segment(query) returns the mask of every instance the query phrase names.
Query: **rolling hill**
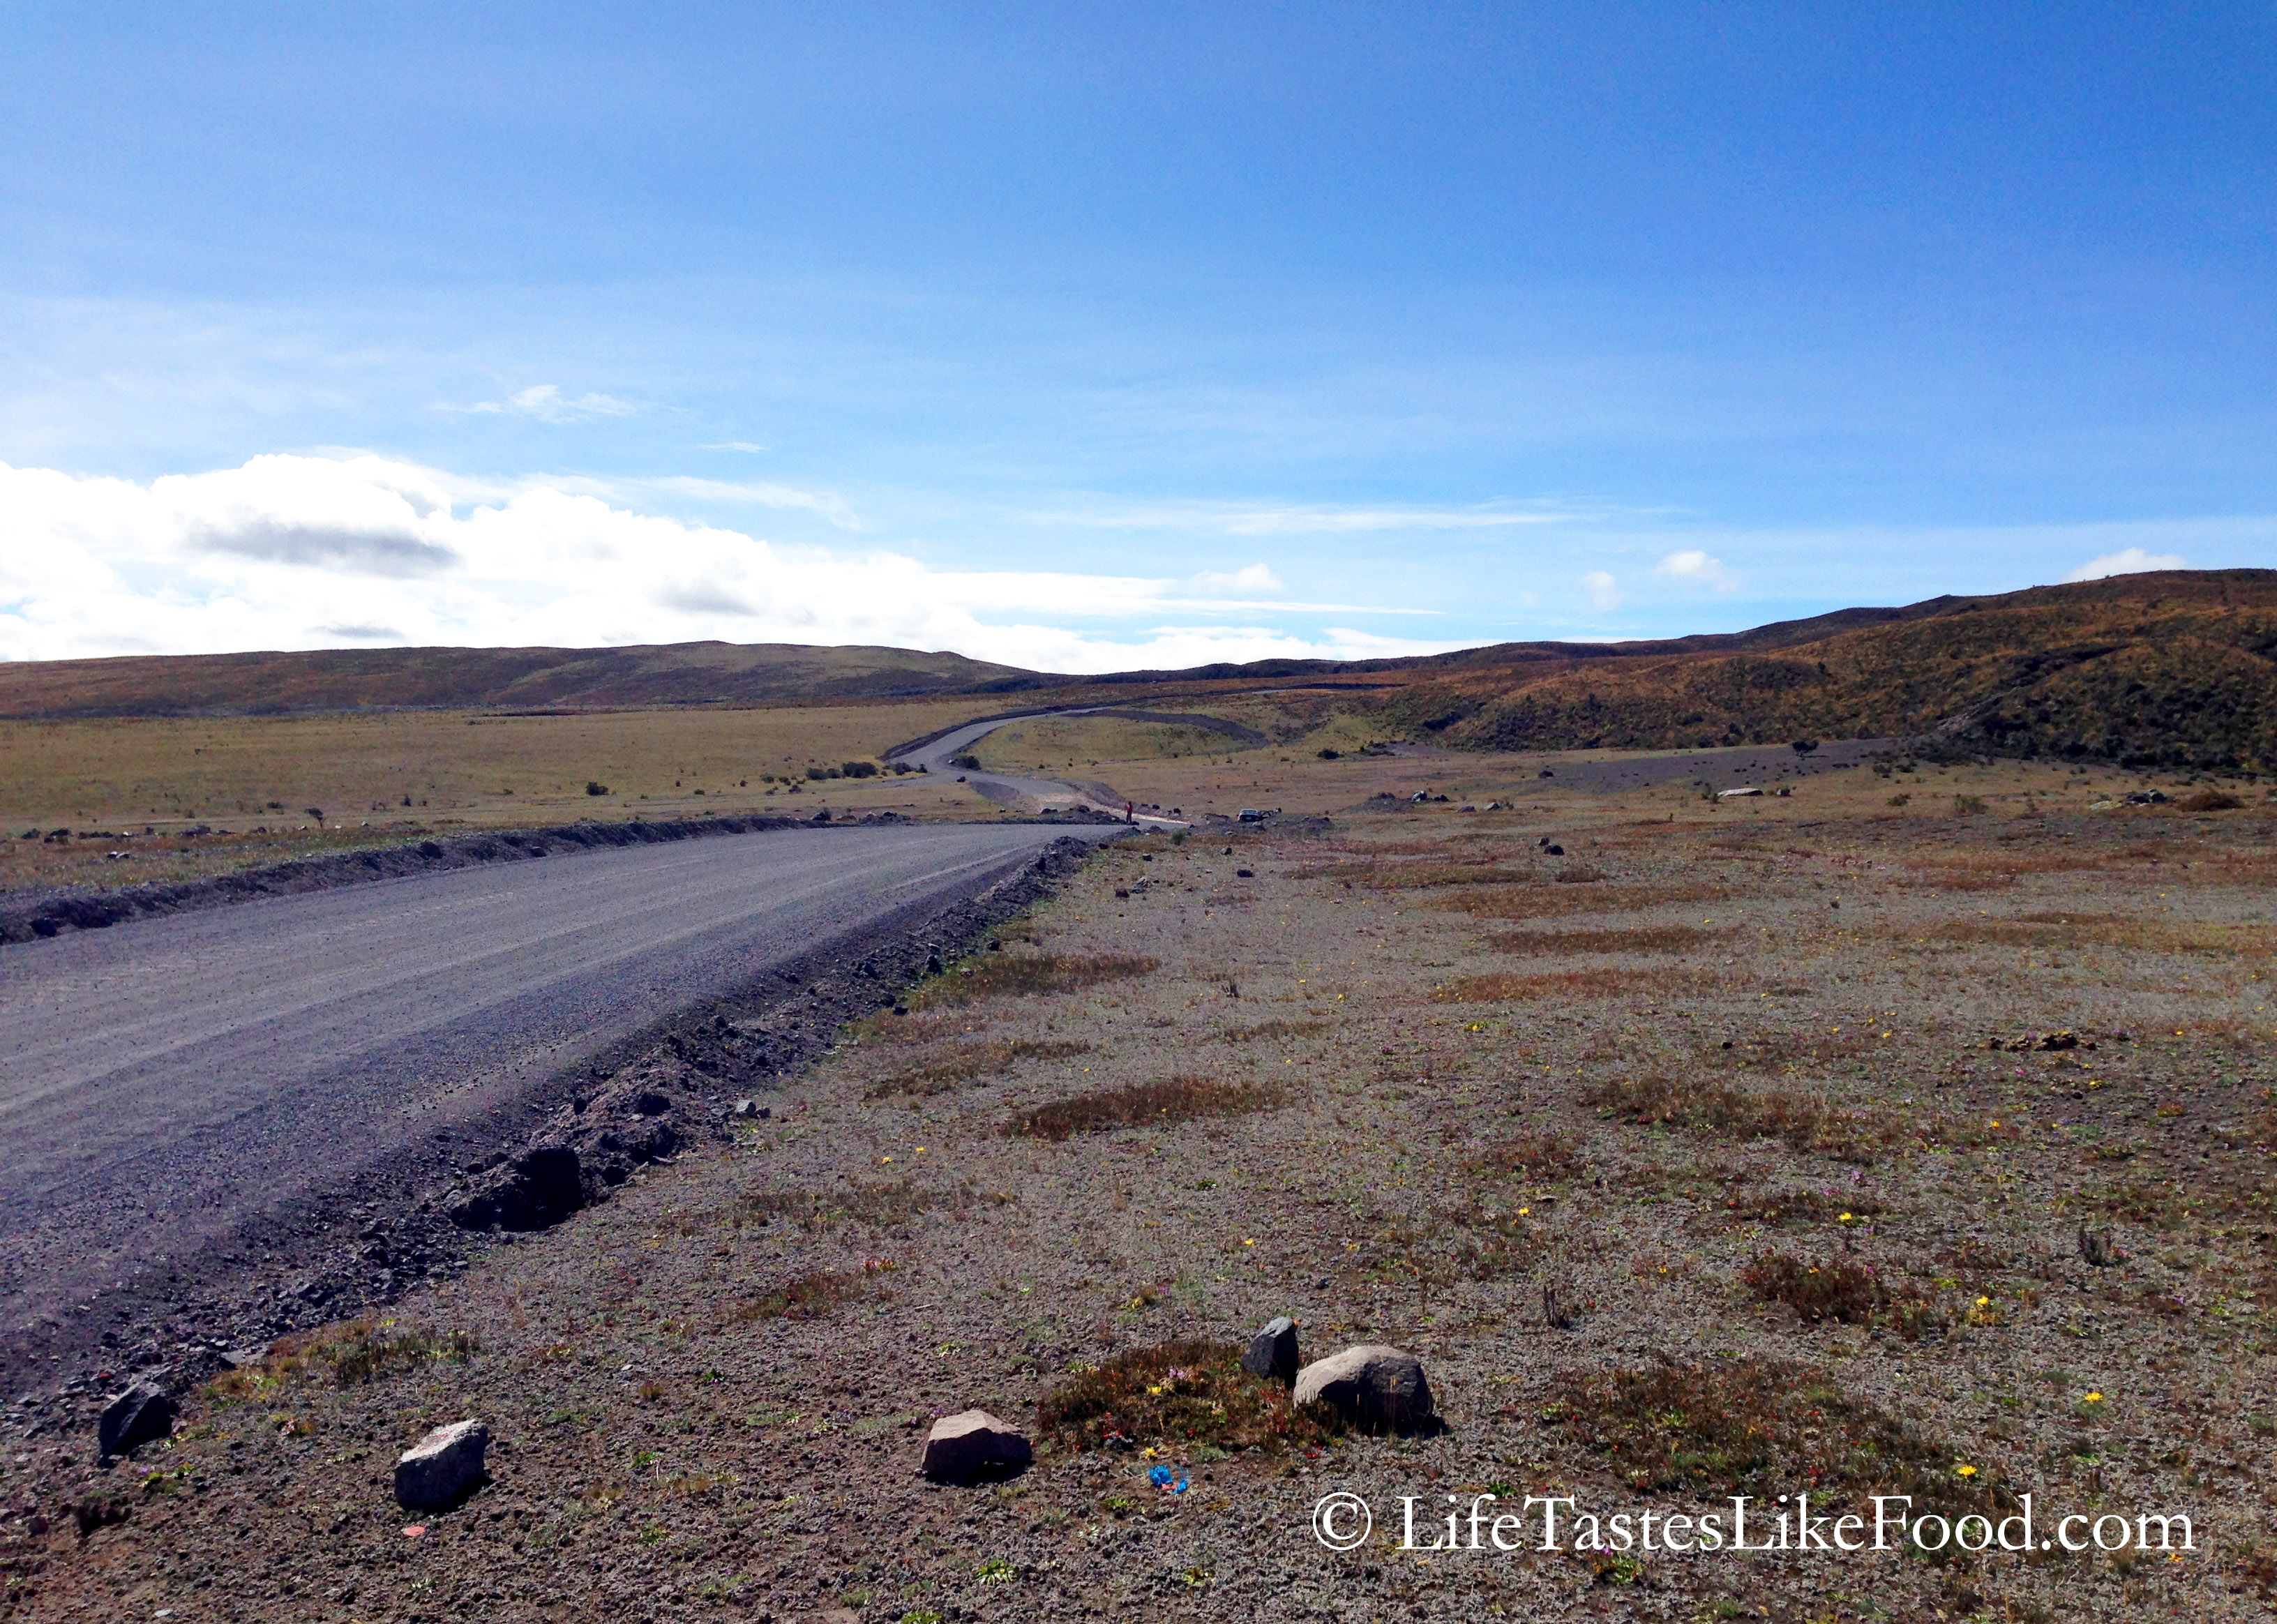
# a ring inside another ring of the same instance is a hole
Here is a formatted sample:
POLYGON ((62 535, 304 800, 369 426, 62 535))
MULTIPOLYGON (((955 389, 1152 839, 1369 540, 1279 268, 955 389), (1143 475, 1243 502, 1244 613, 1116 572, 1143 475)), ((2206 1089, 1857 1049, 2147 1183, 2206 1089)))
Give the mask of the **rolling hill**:
POLYGON ((708 643, 605 649, 333 651, 0 664, 0 718, 50 719, 432 709, 614 709, 869 701, 963 696, 1037 705, 1109 698, 1195 706, 1263 690, 1306 690, 1305 716, 1362 719, 1388 736, 1417 736, 1468 749, 1667 748, 1815 738, 1906 737, 1946 751, 2121 761, 2131 766, 2234 772, 2277 770, 2277 570, 2164 571, 1976 598, 1943 597, 1898 608, 1856 608, 1741 631, 1651 642, 1505 644, 1428 658, 1344 662, 1287 660, 1078 678, 899 649, 708 643))

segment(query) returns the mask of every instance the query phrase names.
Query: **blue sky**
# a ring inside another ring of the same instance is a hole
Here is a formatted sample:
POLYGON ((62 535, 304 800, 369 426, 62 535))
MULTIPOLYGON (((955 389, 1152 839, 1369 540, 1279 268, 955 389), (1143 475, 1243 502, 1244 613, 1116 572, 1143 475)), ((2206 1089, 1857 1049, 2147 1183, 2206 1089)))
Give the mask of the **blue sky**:
POLYGON ((14 4, 0 26, 0 655, 393 643, 886 640, 1063 668, 1730 629, 1851 604, 2005 590, 2131 564, 2277 565, 2277 15, 2265 6, 2013 8, 1172 6, 104 7, 14 4))

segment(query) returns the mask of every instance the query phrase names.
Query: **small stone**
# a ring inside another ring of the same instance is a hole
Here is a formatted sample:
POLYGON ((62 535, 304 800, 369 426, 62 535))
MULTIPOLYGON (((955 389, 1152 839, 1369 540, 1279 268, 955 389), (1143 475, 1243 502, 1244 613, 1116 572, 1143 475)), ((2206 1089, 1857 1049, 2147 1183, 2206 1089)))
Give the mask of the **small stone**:
POLYGON ((481 1422, 469 1419, 435 1429, 400 1458, 395 1468, 394 1484, 397 1501, 410 1511, 442 1509, 456 1502, 480 1483, 484 1475, 484 1460, 491 1435, 481 1422))
POLYGON ((925 1475, 940 1482, 966 1483, 985 1475, 1009 1475, 1025 1468, 1033 1458, 1029 1440, 1010 1425, 985 1411, 974 1409, 937 1420, 928 1435, 920 1468, 925 1475))
POLYGON ((731 1114, 737 1118, 756 1118, 761 1114, 756 1101, 747 1098, 735 1102, 731 1114))
POLYGON ((148 1382, 135 1384, 111 1399, 100 1416, 98 1427, 99 1449, 106 1456, 126 1455, 141 1445, 171 1435, 175 1413, 171 1400, 162 1389, 148 1382))
POLYGON ((1298 1407, 1316 1400, 1325 1402, 1360 1426, 1407 1430, 1432 1417, 1432 1399, 1421 1361, 1410 1353, 1384 1345, 1364 1345, 1345 1349, 1305 1368, 1298 1374, 1292 1400, 1298 1407))
POLYGON ((1294 1382, 1300 1366, 1296 1323, 1287 1316, 1278 1316, 1269 1322, 1253 1338, 1241 1360, 1242 1369, 1255 1375, 1272 1377, 1286 1384, 1294 1382))

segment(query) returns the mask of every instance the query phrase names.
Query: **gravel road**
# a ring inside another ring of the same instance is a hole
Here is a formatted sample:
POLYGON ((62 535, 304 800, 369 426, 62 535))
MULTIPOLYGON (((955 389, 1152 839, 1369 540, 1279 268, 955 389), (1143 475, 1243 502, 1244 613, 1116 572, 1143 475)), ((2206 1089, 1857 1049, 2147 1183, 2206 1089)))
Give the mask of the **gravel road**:
POLYGON ((246 1222, 424 1141, 473 1156, 517 1134, 548 1101, 544 1086, 678 1010, 748 983, 774 965, 977 890, 1069 830, 1019 827, 790 831, 590 853, 383 881, 0 948, 0 1346, 16 1351, 114 1316, 102 1300, 220 1247, 246 1222))

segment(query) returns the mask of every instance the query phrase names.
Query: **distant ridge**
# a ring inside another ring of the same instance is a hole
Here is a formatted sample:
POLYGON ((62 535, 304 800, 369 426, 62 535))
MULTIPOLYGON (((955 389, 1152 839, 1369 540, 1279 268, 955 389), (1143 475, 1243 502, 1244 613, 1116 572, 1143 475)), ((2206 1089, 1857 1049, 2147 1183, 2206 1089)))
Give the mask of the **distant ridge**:
POLYGON ((1917 737, 1928 747, 2230 772, 2277 770, 2277 570, 2162 571, 1981 597, 1944 596, 1902 607, 1858 607, 1740 631, 1649 642, 1504 644, 1430 657, 1350 661, 1279 660, 1078 678, 903 649, 704 643, 606 649, 392 649, 0 663, 0 717, 14 720, 291 713, 415 709, 588 709, 755 705, 1021 694, 1041 705, 1102 697, 1194 701, 1293 682, 1324 690, 1335 713, 1365 716, 1385 731, 1477 749, 1669 748, 1844 737, 1917 737))

